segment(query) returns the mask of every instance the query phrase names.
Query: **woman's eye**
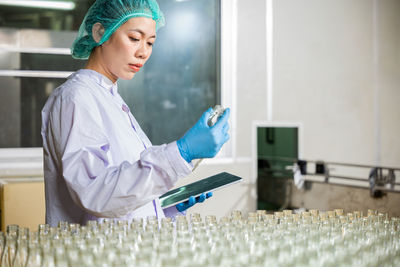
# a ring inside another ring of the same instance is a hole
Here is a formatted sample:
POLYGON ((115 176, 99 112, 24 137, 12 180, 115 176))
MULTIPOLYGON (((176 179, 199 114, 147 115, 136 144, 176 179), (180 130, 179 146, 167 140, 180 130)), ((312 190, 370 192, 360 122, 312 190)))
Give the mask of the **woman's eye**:
POLYGON ((133 37, 129 37, 129 38, 131 41, 135 41, 136 42, 140 40, 138 39, 133 37))
POLYGON ((149 46, 153 46, 153 43, 149 42, 148 43, 149 46))

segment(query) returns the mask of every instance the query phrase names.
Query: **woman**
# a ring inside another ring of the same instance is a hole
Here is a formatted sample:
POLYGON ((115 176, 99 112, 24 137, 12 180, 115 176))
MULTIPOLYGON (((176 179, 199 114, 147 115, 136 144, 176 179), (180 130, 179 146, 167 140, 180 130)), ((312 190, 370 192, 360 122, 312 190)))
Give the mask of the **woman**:
MULTIPOLYGON (((132 79, 149 58, 156 38, 156 31, 164 25, 164 17, 155 0, 97 0, 87 13, 71 49, 73 57, 88 60, 87 66, 71 75, 66 82, 53 92, 42 111, 42 127, 46 205, 46 222, 54 226, 60 221, 65 221, 84 224, 89 220, 100 220, 105 217, 131 221, 135 217, 157 216, 159 218, 166 216, 172 217, 196 203, 194 199, 165 210, 160 207, 158 197, 169 190, 179 178, 186 176, 192 171, 192 160, 198 158, 207 158, 215 156, 225 142, 229 139, 228 128, 229 108, 212 128, 206 124, 212 110, 208 109, 194 126, 180 139, 175 142, 158 146, 153 146, 118 93, 117 79, 132 79)), ((204 201, 207 196, 201 195, 200 202, 204 201)))

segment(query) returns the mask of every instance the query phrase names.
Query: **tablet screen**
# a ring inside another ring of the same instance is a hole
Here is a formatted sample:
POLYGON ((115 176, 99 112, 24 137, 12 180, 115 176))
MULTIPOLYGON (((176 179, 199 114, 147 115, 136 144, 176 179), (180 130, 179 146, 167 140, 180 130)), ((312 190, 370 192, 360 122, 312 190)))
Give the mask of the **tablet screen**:
POLYGON ((166 208, 175 205, 184 201, 188 200, 190 196, 197 197, 203 193, 211 192, 229 185, 242 181, 242 178, 239 177, 226 172, 223 172, 218 174, 180 187, 169 191, 160 197, 161 207, 166 208))

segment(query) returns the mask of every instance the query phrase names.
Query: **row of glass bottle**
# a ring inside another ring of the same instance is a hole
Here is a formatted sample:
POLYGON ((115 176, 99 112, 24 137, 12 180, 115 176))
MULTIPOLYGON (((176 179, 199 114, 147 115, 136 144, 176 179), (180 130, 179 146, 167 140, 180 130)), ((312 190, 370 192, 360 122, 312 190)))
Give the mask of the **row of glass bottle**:
POLYGON ((85 226, 60 222, 57 228, 40 224, 37 232, 32 233, 26 228, 21 228, 16 225, 8 225, 6 233, 0 235, 1 265, 6 267, 41 266, 196 266, 207 264, 213 266, 386 266, 400 266, 400 218, 389 219, 387 215, 370 210, 365 218, 361 212, 344 213, 339 209, 334 211, 320 212, 313 210, 294 215, 290 210, 268 214, 264 211, 251 212, 245 219, 240 211, 233 211, 230 217, 222 217, 218 223, 215 216, 210 215, 203 218, 198 214, 191 214, 189 218, 179 215, 173 223, 170 218, 163 218, 160 224, 155 217, 148 217, 145 221, 138 219, 129 225, 123 221, 105 220, 101 223, 91 221, 85 226))

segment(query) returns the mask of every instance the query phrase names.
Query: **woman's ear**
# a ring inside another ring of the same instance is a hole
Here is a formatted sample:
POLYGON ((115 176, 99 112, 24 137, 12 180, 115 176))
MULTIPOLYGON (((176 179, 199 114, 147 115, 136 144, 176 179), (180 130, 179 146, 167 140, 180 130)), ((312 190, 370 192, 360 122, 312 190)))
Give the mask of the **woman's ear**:
POLYGON ((98 43, 100 42, 104 34, 105 30, 102 24, 98 22, 94 24, 92 28, 92 36, 95 42, 98 43))

